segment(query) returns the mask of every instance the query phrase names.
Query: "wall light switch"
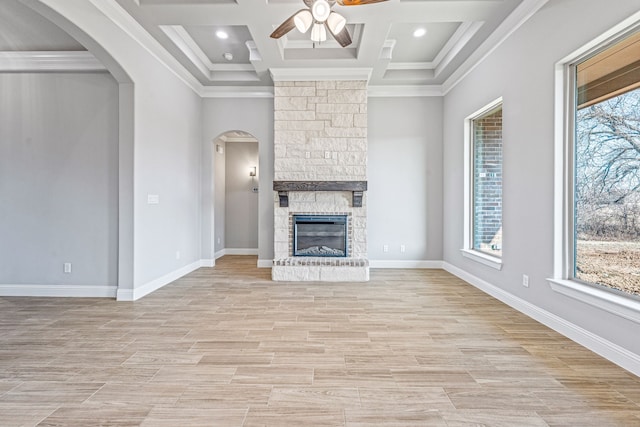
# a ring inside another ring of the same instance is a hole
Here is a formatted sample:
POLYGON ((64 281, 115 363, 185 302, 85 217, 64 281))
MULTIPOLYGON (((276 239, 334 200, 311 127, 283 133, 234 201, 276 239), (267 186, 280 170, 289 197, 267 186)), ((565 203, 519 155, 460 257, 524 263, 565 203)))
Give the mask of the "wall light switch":
POLYGON ((406 247, 403 243, 403 245, 400 245, 400 252, 403 253, 406 251, 406 247))
POLYGON ((324 154, 324 158, 327 159, 331 159, 331 152, 329 151, 325 151, 324 154))
POLYGON ((159 195, 157 195, 149 194, 147 197, 147 203, 150 204, 159 204, 159 195))
POLYGON ((63 272, 66 273, 71 273, 72 271, 72 264, 68 262, 65 262, 63 266, 63 272))

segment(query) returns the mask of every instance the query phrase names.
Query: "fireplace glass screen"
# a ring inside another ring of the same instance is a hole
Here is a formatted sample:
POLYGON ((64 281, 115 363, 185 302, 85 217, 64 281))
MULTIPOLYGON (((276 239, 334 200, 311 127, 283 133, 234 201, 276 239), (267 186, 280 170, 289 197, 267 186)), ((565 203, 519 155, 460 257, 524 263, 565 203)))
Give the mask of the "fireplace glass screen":
POLYGON ((293 256, 334 257, 347 257, 347 215, 293 215, 293 256))

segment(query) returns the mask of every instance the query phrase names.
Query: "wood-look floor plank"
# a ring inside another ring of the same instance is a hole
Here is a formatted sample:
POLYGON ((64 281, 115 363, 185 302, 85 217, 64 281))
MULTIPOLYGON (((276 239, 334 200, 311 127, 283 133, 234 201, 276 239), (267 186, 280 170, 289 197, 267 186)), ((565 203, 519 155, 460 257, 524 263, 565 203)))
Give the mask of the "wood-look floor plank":
POLYGON ((106 299, 0 298, 0 426, 8 426, 238 426, 340 426, 457 427, 482 426, 529 427, 556 426, 640 426, 640 379, 442 270, 372 270, 369 283, 271 282, 269 269, 257 269, 255 257, 227 256, 218 260, 215 268, 201 268, 134 303, 120 303, 106 299))

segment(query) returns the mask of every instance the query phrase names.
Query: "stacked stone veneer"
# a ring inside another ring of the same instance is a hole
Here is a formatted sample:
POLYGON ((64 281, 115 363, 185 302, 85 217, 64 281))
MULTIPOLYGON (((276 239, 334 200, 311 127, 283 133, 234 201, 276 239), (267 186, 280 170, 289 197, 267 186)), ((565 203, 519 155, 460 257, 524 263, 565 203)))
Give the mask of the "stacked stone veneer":
MULTIPOLYGON (((274 95, 275 110, 274 133, 274 181, 367 181, 367 94, 366 81, 297 81, 293 82, 275 82, 274 95)), ((273 280, 332 281, 366 281, 369 277, 366 236, 367 221, 366 206, 366 191, 363 200, 363 207, 352 207, 352 193, 338 191, 304 192, 290 191, 289 196, 289 207, 280 207, 277 195, 274 191, 274 263, 272 274, 273 280), (348 258, 292 257, 292 223, 290 219, 293 214, 338 214, 348 214, 349 221, 348 258)))

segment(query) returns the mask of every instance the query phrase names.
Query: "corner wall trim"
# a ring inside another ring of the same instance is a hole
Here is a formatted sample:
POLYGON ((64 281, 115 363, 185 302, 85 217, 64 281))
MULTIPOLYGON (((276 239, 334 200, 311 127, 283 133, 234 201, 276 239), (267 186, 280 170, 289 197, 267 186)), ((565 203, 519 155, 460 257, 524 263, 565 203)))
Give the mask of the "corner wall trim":
POLYGON ((640 356, 568 321, 558 316, 528 302, 459 268, 445 262, 443 266, 445 270, 504 303, 581 345, 634 374, 640 377, 640 356))
POLYGON ((200 267, 215 267, 215 259, 201 259, 200 262, 200 267))
POLYGON ((272 268, 273 266, 273 260, 269 259, 258 259, 257 263, 257 267, 260 268, 272 268))
POLYGON ((93 286, 83 285, 31 284, 0 284, 0 296, 7 297, 15 296, 16 297, 72 297, 101 298, 116 298, 117 286, 93 286))
POLYGON ((117 296, 117 301, 135 301, 157 290, 202 266, 200 260, 194 262, 158 278, 140 286, 132 289, 118 289, 117 296))
POLYGON ((443 261, 413 260, 369 260, 369 264, 370 268, 389 269, 443 269, 443 261))

